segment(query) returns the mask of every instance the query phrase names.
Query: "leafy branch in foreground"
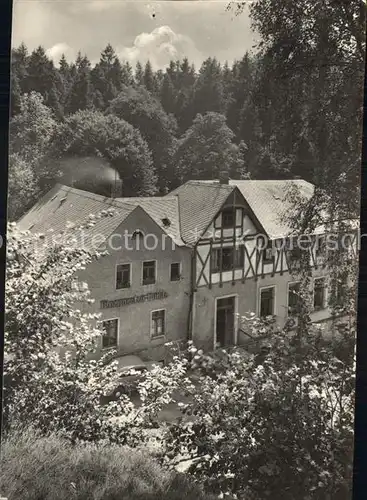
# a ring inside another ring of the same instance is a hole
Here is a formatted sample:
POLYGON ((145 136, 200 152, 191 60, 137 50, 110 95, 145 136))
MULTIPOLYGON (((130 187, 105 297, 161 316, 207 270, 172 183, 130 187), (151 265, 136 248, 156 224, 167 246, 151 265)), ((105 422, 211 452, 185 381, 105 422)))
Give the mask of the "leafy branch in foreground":
MULTIPOLYGON (((102 395, 118 385, 117 364, 111 361, 112 352, 98 360, 93 359, 103 332, 98 314, 90 313, 89 304, 93 301, 86 283, 78 283, 78 275, 93 259, 104 257, 72 245, 42 245, 40 236, 18 231, 15 224, 10 224, 8 231, 8 252, 6 294, 7 298, 5 340, 5 423, 8 430, 17 427, 26 428, 30 423, 45 433, 58 432, 72 440, 95 441, 106 440, 121 443, 137 444, 144 440, 142 432, 151 425, 151 414, 157 413, 157 408, 170 399, 166 371, 157 372, 154 379, 156 390, 151 389, 143 399, 147 403, 137 409, 127 396, 121 396, 119 400, 103 406, 100 402, 102 395), (164 388, 164 399, 157 391, 157 387, 164 388)), ((169 369, 169 375, 176 379, 177 366, 169 369)))
MULTIPOLYGON (((186 418, 170 427, 165 439, 165 456, 175 464, 183 460, 191 460, 188 472, 209 489, 217 493, 237 495, 241 499, 251 494, 260 499, 277 496, 277 492, 287 499, 345 499, 348 495, 352 471, 353 409, 354 374, 353 367, 337 358, 329 348, 313 340, 308 344, 304 344, 301 353, 298 342, 293 344, 286 332, 278 332, 271 336, 269 353, 261 361, 258 356, 247 357, 240 351, 227 354, 216 377, 203 372, 197 383, 198 390, 194 391, 190 402, 182 406, 186 418)), ((207 363, 206 356, 196 355, 196 363, 205 367, 207 363)))

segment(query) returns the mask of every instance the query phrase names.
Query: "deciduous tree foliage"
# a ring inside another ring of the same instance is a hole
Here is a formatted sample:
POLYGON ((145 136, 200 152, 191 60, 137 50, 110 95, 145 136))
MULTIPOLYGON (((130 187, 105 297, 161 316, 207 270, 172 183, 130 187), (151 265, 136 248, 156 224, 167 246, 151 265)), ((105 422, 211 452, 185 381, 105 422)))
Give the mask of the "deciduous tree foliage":
POLYGON ((174 135, 176 128, 176 122, 172 115, 168 115, 163 109, 159 101, 143 88, 124 87, 118 96, 111 102, 107 112, 113 114, 131 124, 138 130, 146 141, 153 157, 153 163, 157 173, 159 183, 158 188, 162 192, 169 186, 172 181, 173 175, 169 170, 174 140, 174 135))
POLYGON ((222 169, 226 170, 232 178, 246 178, 246 170, 243 156, 246 145, 240 144, 239 146, 233 142, 234 138, 234 134, 227 125, 225 116, 218 113, 210 112, 203 115, 198 114, 194 121, 192 126, 179 139, 173 161, 176 169, 177 184, 184 182, 187 179, 217 179, 222 169))
POLYGON ((8 181, 8 219, 12 221, 18 219, 18 217, 22 215, 26 207, 33 203, 39 190, 34 172, 28 163, 17 153, 9 154, 8 181))
POLYGON ((103 387, 113 375, 113 368, 101 369, 101 363, 89 360, 88 356, 102 330, 90 326, 94 316, 73 308, 76 303, 87 303, 90 299, 88 289, 75 286, 75 273, 92 260, 92 255, 83 248, 74 249, 69 245, 51 245, 49 240, 45 245, 41 240, 18 231, 15 226, 10 225, 8 230, 7 297, 4 374, 5 378, 5 423, 8 428, 25 427, 32 422, 44 434, 52 430, 60 432, 72 440, 80 438, 87 440, 108 438, 112 429, 109 423, 111 408, 98 406, 98 401, 103 387), (69 352, 63 357, 63 347, 69 352))
POLYGON ((51 109, 45 105, 42 96, 34 91, 29 94, 23 94, 20 98, 19 106, 21 110, 10 120, 10 151, 9 174, 9 216, 11 220, 22 215, 29 204, 35 202, 37 196, 48 184, 49 179, 53 177, 53 173, 47 164, 51 145, 58 131, 59 125, 51 109))
POLYGON ((240 351, 224 354, 222 358, 206 356, 192 348, 196 369, 202 373, 198 378, 189 403, 182 405, 186 418, 177 424, 171 425, 165 440, 166 454, 173 463, 189 457, 192 461, 188 471, 208 489, 221 495, 232 494, 239 498, 265 498, 346 499, 351 491, 353 431, 353 401, 354 381, 353 364, 339 360, 330 348, 317 341, 317 334, 300 348, 297 343, 293 345, 288 333, 269 329, 257 324, 254 329, 255 336, 267 329, 268 339, 268 351, 266 355, 249 356, 240 351))
MULTIPOLYGON (((352 192, 344 201, 353 211, 358 211, 358 192, 360 160, 362 96, 364 65, 365 25, 366 5, 364 1, 303 0, 299 2, 268 0, 257 0, 250 3, 250 13, 253 25, 260 36, 260 71, 253 97, 254 108, 259 111, 262 147, 274 137, 273 146, 275 156, 287 156, 288 172, 293 172, 325 188, 337 188, 339 198, 346 192, 352 192)), ((246 3, 231 3, 234 9, 241 13, 246 3)))
MULTIPOLYGON (((151 195, 155 193, 156 178, 150 152, 146 143, 138 130, 124 120, 112 115, 105 115, 101 112, 85 110, 76 113, 67 118, 61 127, 58 135, 53 144, 53 158, 98 156, 108 161, 116 170, 123 181, 123 196, 151 195)), ((77 171, 74 178, 78 178, 77 171)))

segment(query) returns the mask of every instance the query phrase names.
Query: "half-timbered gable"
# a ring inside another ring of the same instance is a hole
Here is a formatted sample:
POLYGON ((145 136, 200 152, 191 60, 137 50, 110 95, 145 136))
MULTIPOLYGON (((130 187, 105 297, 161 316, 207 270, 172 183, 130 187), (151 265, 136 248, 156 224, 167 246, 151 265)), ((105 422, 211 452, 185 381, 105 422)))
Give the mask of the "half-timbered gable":
MULTIPOLYGON (((303 199, 312 199, 314 185, 302 180, 269 181, 229 180, 227 181, 190 181, 171 193, 178 197, 182 238, 192 249, 192 279, 191 336, 195 343, 205 349, 211 349, 220 346, 242 343, 241 317, 253 313, 259 316, 272 314, 281 325, 290 319, 289 309, 294 301, 294 292, 299 282, 300 259, 299 250, 308 252, 313 275, 311 282, 315 299, 315 309, 311 315, 313 321, 326 321, 331 315, 327 303, 329 278, 327 265, 328 255, 324 244, 327 237, 324 227, 319 227, 311 234, 297 235, 291 224, 293 203, 289 194, 295 188, 303 199)), ((352 244, 346 255, 355 259, 356 251, 352 244)))
POLYGON ((252 269, 257 265, 256 261, 258 257, 254 251, 257 237, 265 232, 264 230, 244 198, 235 185, 230 194, 216 213, 207 228, 200 237, 195 247, 196 261, 196 287, 205 286, 211 287, 215 284, 221 286, 225 282, 244 281, 248 275, 252 275, 252 269))

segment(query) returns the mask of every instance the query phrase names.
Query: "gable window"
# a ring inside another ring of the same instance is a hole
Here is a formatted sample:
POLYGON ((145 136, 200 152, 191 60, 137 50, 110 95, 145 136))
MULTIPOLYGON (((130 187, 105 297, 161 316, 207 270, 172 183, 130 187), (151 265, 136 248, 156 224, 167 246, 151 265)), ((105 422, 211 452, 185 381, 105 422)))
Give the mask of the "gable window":
POLYGON ((326 280, 323 276, 322 278, 315 278, 314 281, 314 309, 316 310, 320 310, 325 308, 326 306, 326 280))
POLYGON ((154 338, 162 336, 166 335, 165 334, 165 311, 163 308, 162 310, 158 310, 154 311, 151 312, 151 337, 154 338))
POLYGON ((138 229, 134 231, 132 235, 132 239, 134 240, 140 238, 144 238, 144 232, 139 229, 138 229))
POLYGON ((263 260, 264 264, 268 263, 272 263, 274 259, 273 245, 271 240, 269 240, 267 241, 267 245, 263 250, 263 260))
POLYGON ((181 276, 180 269, 180 263, 172 263, 170 267, 170 281, 179 281, 181 276))
POLYGON ((118 331, 118 319, 113 319, 109 320, 103 321, 103 325, 104 333, 102 336, 102 348, 108 348, 117 347, 118 331))
POLYGON ((213 249, 212 252, 212 272, 228 271, 234 269, 239 269, 243 268, 244 262, 244 249, 243 245, 234 248, 230 247, 213 249))
POLYGON ((142 278, 143 285, 154 284, 156 281, 156 261, 147 261, 143 262, 143 280, 142 278))
POLYGON ((116 289, 130 288, 131 284, 131 265, 129 264, 119 264, 116 268, 116 289))
POLYGON ((265 317, 274 315, 275 301, 275 287, 268 287, 270 288, 265 288, 260 291, 260 317, 265 317))
POLYGON ((236 220, 235 213, 236 215, 235 209, 231 208, 229 209, 225 209, 222 213, 222 225, 223 229, 233 228, 235 225, 236 220))
POLYGON ((132 242, 134 247, 136 247, 133 249, 140 250, 142 245, 144 244, 145 234, 140 229, 138 229, 134 231, 131 238, 132 238, 132 242))
POLYGON ((294 283, 289 283, 288 286, 288 315, 290 316, 294 316, 297 312, 298 307, 300 298, 299 297, 300 285, 299 281, 294 283))

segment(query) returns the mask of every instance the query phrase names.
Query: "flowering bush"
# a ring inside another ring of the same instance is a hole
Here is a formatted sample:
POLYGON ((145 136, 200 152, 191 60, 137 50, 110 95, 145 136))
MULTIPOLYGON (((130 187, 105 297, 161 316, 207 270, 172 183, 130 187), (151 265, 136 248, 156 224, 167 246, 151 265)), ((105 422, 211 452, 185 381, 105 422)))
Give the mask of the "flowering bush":
MULTIPOLYGON (((99 325, 99 315, 87 312, 89 303, 93 302, 87 284, 77 281, 78 272, 84 269, 93 258, 104 258, 102 254, 88 252, 85 248, 62 245, 46 246, 39 243, 40 235, 30 235, 27 231, 20 232, 13 222, 8 229, 6 299, 5 360, 5 423, 7 428, 28 426, 30 422, 45 433, 56 431, 73 440, 95 441, 104 440, 135 445, 142 443, 147 435, 146 430, 152 427, 153 421, 164 405, 171 402, 173 391, 177 390, 185 371, 186 359, 175 356, 169 366, 156 368, 144 377, 139 387, 142 404, 138 407, 125 395, 106 405, 99 404, 103 395, 118 386, 117 364, 110 361, 111 353, 96 361, 91 356, 96 349, 98 340, 103 333, 99 325)), ((75 235, 80 228, 72 228, 71 233, 75 235)))
POLYGON ((171 426, 166 437, 165 459, 175 464, 183 459, 192 461, 188 471, 214 492, 258 499, 282 496, 286 499, 344 499, 348 497, 352 468, 354 366, 337 359, 330 347, 319 348, 313 339, 302 345, 292 342, 286 332, 279 332, 271 338, 268 352, 249 357, 239 350, 225 355, 222 364, 227 370, 221 370, 217 358, 218 374, 215 378, 207 370, 207 356, 195 355, 195 362, 201 373, 200 379, 189 403, 182 405, 182 410, 189 418, 171 426))
POLYGON ((59 246, 35 249, 35 236, 19 231, 14 224, 8 227, 6 300, 5 355, 5 420, 8 427, 28 425, 31 420, 38 428, 48 432, 54 430, 62 431, 73 439, 111 438, 113 434, 119 433, 120 429, 110 427, 106 418, 117 411, 112 406, 102 407, 97 402, 103 390, 114 377, 114 366, 104 366, 103 360, 96 362, 89 358, 95 346, 96 340, 103 332, 97 327, 91 327, 91 322, 96 324, 98 317, 82 311, 83 305, 91 301, 88 287, 76 286, 75 274, 96 257, 84 250, 59 246), (76 303, 80 304, 81 309, 74 308, 76 303))

